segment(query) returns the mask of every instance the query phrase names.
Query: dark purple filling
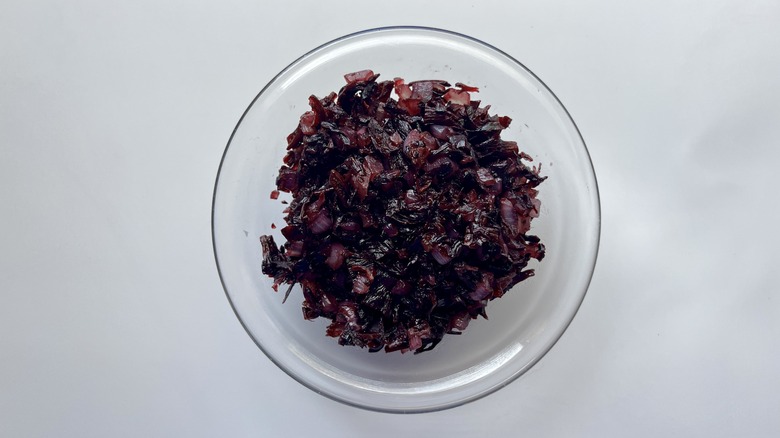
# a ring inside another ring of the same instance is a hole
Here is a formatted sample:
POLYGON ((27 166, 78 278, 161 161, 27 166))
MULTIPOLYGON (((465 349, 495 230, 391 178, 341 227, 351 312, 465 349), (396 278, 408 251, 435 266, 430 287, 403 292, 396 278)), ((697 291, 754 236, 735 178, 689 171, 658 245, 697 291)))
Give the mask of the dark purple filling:
POLYGON ((343 345, 356 345, 373 351, 424 351, 434 348, 446 334, 460 334, 472 319, 485 315, 486 302, 504 295, 513 285, 535 274, 526 267, 530 259, 542 260, 546 251, 538 237, 527 234, 540 209, 536 188, 544 179, 536 167, 530 169, 521 160, 532 161, 513 141, 502 140, 499 133, 510 125, 511 118, 492 115, 469 95, 479 89, 458 83, 454 89, 440 79, 407 83, 402 80, 376 82, 379 75, 367 70, 344 75, 348 85, 322 99, 309 97, 310 110, 304 113, 296 130, 287 137, 288 151, 276 180, 277 190, 293 194, 285 212, 287 225, 280 230, 288 241, 279 249, 271 236, 261 236, 263 273, 274 278, 274 290, 281 284, 289 284, 285 299, 295 283, 302 285, 304 300, 302 306, 305 320, 323 317, 332 321, 326 332, 343 345), (395 90, 398 100, 390 96, 395 90))

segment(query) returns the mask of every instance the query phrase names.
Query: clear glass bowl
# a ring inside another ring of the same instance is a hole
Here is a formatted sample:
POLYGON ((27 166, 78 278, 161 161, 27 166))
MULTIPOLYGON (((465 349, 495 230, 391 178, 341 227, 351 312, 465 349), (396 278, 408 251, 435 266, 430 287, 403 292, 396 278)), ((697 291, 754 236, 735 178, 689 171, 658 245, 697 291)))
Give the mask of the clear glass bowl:
POLYGON ((423 412, 449 408, 480 398, 504 386, 531 368, 556 342, 572 320, 585 295, 595 265, 600 231, 600 214, 597 184, 587 149, 573 120, 553 93, 531 71, 505 53, 471 37, 437 29, 413 27, 396 27, 369 30, 348 35, 316 48, 286 67, 258 94, 240 120, 227 145, 215 185, 212 216, 214 251, 223 286, 240 321, 261 350, 287 374, 316 392, 349 405, 385 412, 423 412), (487 306, 489 320, 474 320, 462 336, 447 335, 434 350, 421 354, 373 353, 354 347, 344 347, 325 335, 326 320, 307 321, 302 318, 300 289, 295 289, 287 303, 282 303, 283 293, 273 293, 270 279, 262 274, 259 236, 271 233, 279 243, 285 240, 270 224, 284 225, 281 203, 269 199, 286 148, 286 137, 296 126, 311 93, 321 97, 344 86, 343 74, 368 68, 388 79, 441 79, 480 87, 475 97, 492 106, 491 112, 512 117, 513 123, 501 137, 518 142, 522 150, 532 156, 549 178, 540 187, 541 215, 533 223, 532 233, 540 236, 548 251, 542 263, 532 262, 537 274, 487 306))

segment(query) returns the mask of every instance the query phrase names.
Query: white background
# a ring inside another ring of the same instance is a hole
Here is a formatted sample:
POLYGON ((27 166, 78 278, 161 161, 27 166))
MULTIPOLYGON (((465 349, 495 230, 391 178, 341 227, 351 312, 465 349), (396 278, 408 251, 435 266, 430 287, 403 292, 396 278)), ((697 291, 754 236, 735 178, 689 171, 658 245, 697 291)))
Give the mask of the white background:
POLYGON ((780 436, 780 252, 778 176, 780 165, 780 1, 491 1, 299 2, 90 1, 4 0, 0 10, 0 437, 68 436, 81 437, 438 436, 780 436), (411 416, 372 413, 345 406, 308 391, 275 367, 244 333, 221 290, 210 243, 211 194, 221 154, 234 125, 255 94, 287 63, 323 42, 363 28, 400 24, 431 25, 465 33, 502 48, 540 76, 570 110, 590 149, 602 194, 602 245, 594 278, 581 310, 559 343, 525 376, 485 399, 449 411, 411 416))

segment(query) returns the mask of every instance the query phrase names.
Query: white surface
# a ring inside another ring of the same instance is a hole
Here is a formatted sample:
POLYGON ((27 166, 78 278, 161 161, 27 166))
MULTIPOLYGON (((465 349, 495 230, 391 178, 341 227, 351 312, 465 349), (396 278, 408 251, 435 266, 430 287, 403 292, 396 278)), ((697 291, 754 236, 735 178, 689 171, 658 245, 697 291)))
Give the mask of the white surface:
POLYGON ((780 3, 773 1, 526 2, 511 7, 508 2, 394 2, 392 7, 361 3, 300 1, 294 4, 247 2, 66 2, 10 0, 0 4, 0 352, 0 436, 302 436, 446 436, 511 436, 778 436, 780 432, 780 299, 777 295, 780 211, 775 177, 780 161, 780 3), (316 45, 354 30, 392 24, 430 25, 464 32, 504 49, 540 76, 558 95, 577 122, 590 149, 600 182, 603 214, 602 248, 590 292, 569 330, 547 356, 526 376, 483 400, 449 411, 405 417, 360 411, 317 396, 277 370, 244 333, 221 290, 211 251, 209 214, 213 182, 224 145, 239 116, 259 89, 291 60, 316 45))

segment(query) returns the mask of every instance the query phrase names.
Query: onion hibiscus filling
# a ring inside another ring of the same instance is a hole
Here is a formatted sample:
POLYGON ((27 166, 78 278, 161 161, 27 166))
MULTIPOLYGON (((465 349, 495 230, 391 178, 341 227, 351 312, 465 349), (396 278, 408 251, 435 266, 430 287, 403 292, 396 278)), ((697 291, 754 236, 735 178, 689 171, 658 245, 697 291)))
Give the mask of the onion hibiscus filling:
POLYGON ((285 211, 286 224, 280 231, 287 241, 279 248, 270 235, 260 237, 263 253, 262 272, 274 279, 274 289, 287 284, 286 299, 295 284, 302 286, 304 319, 326 318, 331 321, 325 333, 344 345, 353 345, 374 350, 423 352, 436 346, 446 334, 459 334, 478 316, 486 317, 486 303, 504 295, 511 287, 535 273, 526 267, 531 259, 542 260, 546 250, 538 237, 529 234, 532 219, 540 214, 537 186, 547 178, 539 176, 539 168, 526 165, 532 158, 519 150, 517 142, 502 140, 501 133, 512 122, 509 117, 489 114, 489 108, 471 97, 479 89, 456 82, 454 87, 442 80, 406 82, 402 79, 377 81, 379 74, 366 70, 345 75, 347 85, 323 98, 309 97, 310 111, 304 112, 296 129, 287 137, 287 152, 277 177, 273 200, 283 191, 292 195, 285 211))

